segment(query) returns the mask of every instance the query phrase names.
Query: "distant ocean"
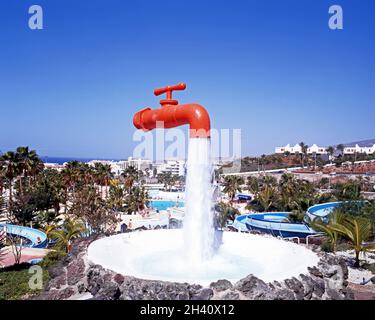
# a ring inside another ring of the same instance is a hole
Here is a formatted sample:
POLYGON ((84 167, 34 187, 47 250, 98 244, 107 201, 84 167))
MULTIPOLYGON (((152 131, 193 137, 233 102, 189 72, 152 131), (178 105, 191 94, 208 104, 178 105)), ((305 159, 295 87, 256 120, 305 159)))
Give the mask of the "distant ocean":
POLYGON ((62 164, 66 162, 73 161, 78 161, 86 163, 92 160, 108 160, 119 161, 122 159, 109 159, 91 158, 83 158, 65 157, 56 157, 40 156, 41 160, 46 163, 51 163, 62 164))

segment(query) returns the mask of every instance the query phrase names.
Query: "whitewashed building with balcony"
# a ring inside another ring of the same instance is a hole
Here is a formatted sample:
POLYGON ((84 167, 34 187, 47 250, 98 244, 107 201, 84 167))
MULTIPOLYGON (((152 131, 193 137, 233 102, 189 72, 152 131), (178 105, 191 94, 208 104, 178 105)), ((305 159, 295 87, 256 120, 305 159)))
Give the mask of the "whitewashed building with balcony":
MULTIPOLYGON (((287 146, 277 147, 275 149, 275 153, 278 154, 284 154, 288 152, 288 153, 293 154, 302 153, 302 148, 299 143, 292 146, 289 144, 285 145, 287 146)), ((327 154, 327 149, 328 148, 319 146, 316 144, 311 145, 313 146, 308 147, 307 152, 309 154, 327 154)))
POLYGON ((354 144, 356 145, 349 146, 345 146, 344 150, 344 154, 348 154, 348 155, 352 154, 361 153, 370 154, 374 154, 375 152, 375 144, 371 145, 367 145, 361 146, 358 144, 354 144))

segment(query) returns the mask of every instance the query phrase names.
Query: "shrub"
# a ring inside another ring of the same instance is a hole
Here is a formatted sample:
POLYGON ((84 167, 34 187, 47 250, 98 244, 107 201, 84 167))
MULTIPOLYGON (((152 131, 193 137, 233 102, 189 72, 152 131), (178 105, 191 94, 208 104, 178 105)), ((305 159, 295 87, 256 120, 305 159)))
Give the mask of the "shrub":
POLYGON ((331 241, 327 239, 328 240, 324 240, 321 244, 321 250, 325 252, 333 252, 333 245, 331 241))
POLYGON ((367 264, 367 263, 363 265, 364 268, 370 271, 374 274, 375 274, 375 263, 369 264, 367 264))
POLYGON ((340 241, 337 246, 337 251, 345 251, 352 250, 352 246, 346 241, 340 241))
POLYGON ((57 250, 55 251, 51 251, 45 256, 40 264, 40 265, 43 269, 47 269, 52 266, 56 264, 57 262, 66 256, 66 253, 62 251, 57 250))

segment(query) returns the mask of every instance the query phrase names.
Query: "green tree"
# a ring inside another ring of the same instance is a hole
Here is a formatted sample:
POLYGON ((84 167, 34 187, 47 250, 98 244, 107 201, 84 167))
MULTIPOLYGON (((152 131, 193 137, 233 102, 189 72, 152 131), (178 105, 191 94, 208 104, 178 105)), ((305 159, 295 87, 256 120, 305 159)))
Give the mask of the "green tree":
POLYGON ((371 225, 372 232, 372 236, 374 236, 375 234, 375 200, 373 200, 368 202, 367 202, 364 208, 364 217, 368 219, 371 225))
POLYGON ((348 182, 336 184, 335 186, 335 190, 334 194, 336 198, 340 201, 351 201, 360 200, 362 199, 361 192, 361 188, 360 184, 356 181, 348 181, 348 182))
POLYGON ((113 177, 112 170, 111 172, 111 167, 109 164, 95 163, 93 170, 93 174, 95 182, 100 186, 100 193, 102 197, 103 195, 102 188, 104 185, 105 189, 105 196, 107 199, 108 195, 108 189, 110 182, 110 181, 113 177))
MULTIPOLYGON (((44 166, 43 162, 39 158, 35 150, 29 150, 29 147, 18 147, 16 150, 16 156, 18 160, 19 171, 22 175, 19 180, 20 182, 20 190, 22 194, 22 184, 23 178, 27 180, 29 176, 34 177, 43 170, 44 166)), ((29 185, 30 187, 30 180, 29 185)))
POLYGON ((259 203, 261 205, 262 211, 266 212, 269 211, 272 206, 276 203, 277 199, 277 192, 275 188, 267 186, 257 194, 256 199, 259 203))
POLYGON ((326 149, 326 150, 330 157, 330 160, 332 164, 332 158, 335 151, 334 147, 330 146, 326 149))
POLYGON ((301 165, 304 169, 305 161, 306 156, 307 158, 308 144, 307 146, 304 142, 300 142, 301 151, 300 155, 301 159, 301 165))
POLYGON ((133 212, 138 212, 141 210, 145 209, 145 208, 147 204, 147 196, 148 198, 147 192, 146 192, 144 187, 134 186, 136 187, 133 187, 132 191, 126 198, 127 210, 128 214, 135 213, 133 212))
POLYGON ((109 208, 114 211, 121 211, 125 203, 125 192, 122 186, 117 183, 113 182, 110 185, 109 193, 109 197, 107 201, 109 208))
POLYGON ((338 144, 336 147, 336 149, 340 151, 341 155, 345 154, 344 153, 345 146, 342 144, 338 144))
POLYGON ((57 240, 57 247, 61 250, 66 251, 64 252, 69 252, 70 245, 72 240, 79 237, 80 236, 85 232, 85 228, 84 224, 80 221, 75 219, 71 219, 69 218, 65 220, 63 225, 61 229, 57 230, 56 229, 50 232, 50 234, 51 238, 57 240))
POLYGON ((219 202, 215 207, 215 225, 216 225, 222 229, 227 225, 228 220, 234 221, 235 218, 240 214, 239 211, 228 204, 223 202, 219 202))
POLYGON ((327 237, 328 236, 332 249, 333 252, 336 252, 337 244, 337 243, 339 239, 340 233, 331 226, 341 225, 343 222, 345 218, 345 214, 342 210, 338 209, 336 209, 330 214, 328 223, 324 223, 321 218, 315 218, 310 224, 312 228, 316 230, 325 233, 327 237))
POLYGON ((179 176, 175 175, 170 172, 164 172, 166 173, 161 173, 157 175, 158 184, 159 183, 163 183, 165 188, 170 191, 173 186, 175 186, 175 185, 179 179, 179 176))
POLYGON ((245 183, 242 177, 234 175, 228 175, 224 177, 223 187, 223 192, 227 194, 230 200, 230 204, 232 205, 236 192, 242 192, 241 185, 245 183))
POLYGON ((14 202, 11 208, 10 212, 11 214, 10 219, 12 223, 19 224, 25 226, 34 220, 37 210, 35 199, 32 194, 28 193, 22 194, 17 194, 14 202))
POLYGON ((259 187, 260 189, 258 178, 253 176, 249 176, 246 181, 246 186, 248 191, 249 191, 253 194, 257 194, 259 191, 259 187))
POLYGON ((12 207, 13 201, 13 182, 20 172, 20 168, 18 158, 15 152, 9 151, 4 154, 0 157, 0 161, 1 165, 3 168, 3 174, 6 179, 7 179, 9 192, 8 205, 9 211, 12 207))
POLYGON ((262 184, 265 186, 272 187, 276 187, 277 183, 277 182, 276 178, 270 175, 264 175, 262 178, 262 184))
POLYGON ((330 228, 335 231, 339 233, 349 240, 352 248, 355 252, 355 267, 360 267, 360 261, 359 256, 362 251, 365 255, 367 251, 375 249, 375 243, 365 243, 370 238, 371 234, 371 227, 369 222, 365 219, 353 218, 347 217, 342 223, 338 224, 332 224, 330 228))
POLYGON ((48 239, 51 239, 51 236, 53 236, 53 233, 58 230, 56 224, 48 224, 44 226, 44 230, 43 230, 45 233, 48 239))
POLYGON ((72 204, 68 211, 68 214, 76 219, 86 222, 90 229, 94 233, 101 233, 114 228, 118 220, 112 210, 108 207, 108 203, 99 195, 97 194, 96 189, 93 185, 89 184, 76 191, 72 199, 72 204))
POLYGON ((124 184, 128 194, 130 194, 135 181, 137 181, 138 177, 138 170, 133 166, 128 166, 121 174, 121 176, 124 178, 125 182, 124 184))

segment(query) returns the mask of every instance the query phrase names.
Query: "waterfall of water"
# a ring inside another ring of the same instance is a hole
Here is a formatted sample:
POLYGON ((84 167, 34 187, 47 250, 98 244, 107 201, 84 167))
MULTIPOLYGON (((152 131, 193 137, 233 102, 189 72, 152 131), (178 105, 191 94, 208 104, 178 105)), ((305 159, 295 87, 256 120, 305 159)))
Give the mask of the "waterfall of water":
POLYGON ((184 237, 184 241, 185 253, 189 263, 195 266, 210 258, 213 254, 214 240, 213 214, 214 212, 212 199, 213 195, 212 177, 213 169, 212 164, 210 139, 200 138, 191 138, 189 141, 189 147, 187 163, 186 191, 185 200, 184 237))

